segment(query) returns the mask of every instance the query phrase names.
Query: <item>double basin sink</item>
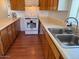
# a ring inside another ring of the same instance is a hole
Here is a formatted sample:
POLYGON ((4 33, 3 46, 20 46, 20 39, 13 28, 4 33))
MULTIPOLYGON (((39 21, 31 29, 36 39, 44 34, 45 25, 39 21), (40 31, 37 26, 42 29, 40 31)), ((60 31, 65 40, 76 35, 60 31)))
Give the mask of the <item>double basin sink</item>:
POLYGON ((61 28, 48 28, 49 32, 53 35, 60 45, 64 48, 79 48, 79 36, 74 34, 72 33, 74 32, 69 31, 65 31, 65 29, 61 28))

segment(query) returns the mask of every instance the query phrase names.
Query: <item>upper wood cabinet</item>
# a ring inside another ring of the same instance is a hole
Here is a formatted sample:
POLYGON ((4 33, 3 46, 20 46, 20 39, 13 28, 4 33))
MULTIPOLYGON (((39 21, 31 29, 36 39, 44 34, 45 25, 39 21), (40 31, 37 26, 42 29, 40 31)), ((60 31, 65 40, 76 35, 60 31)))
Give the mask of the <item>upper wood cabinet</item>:
POLYGON ((41 10, 45 10, 46 9, 45 4, 46 4, 45 0, 39 0, 40 11, 41 10))
POLYGON ((59 0, 52 0, 54 1, 51 0, 51 4, 52 2, 54 3, 50 5, 52 5, 51 8, 52 6, 52 10, 57 10, 58 8, 58 4, 59 0))
POLYGON ((40 10, 57 10, 58 6, 58 0, 39 0, 39 4, 40 10))
POLYGON ((25 0, 10 0, 11 10, 17 10, 20 11, 18 10, 22 11, 25 10, 25 0))

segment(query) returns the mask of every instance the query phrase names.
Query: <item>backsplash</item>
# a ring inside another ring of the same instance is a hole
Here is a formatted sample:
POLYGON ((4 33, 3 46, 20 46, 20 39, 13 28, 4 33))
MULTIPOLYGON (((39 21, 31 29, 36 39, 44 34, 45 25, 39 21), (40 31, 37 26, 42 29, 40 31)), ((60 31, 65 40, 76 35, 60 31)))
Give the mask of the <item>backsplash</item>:
POLYGON ((57 11, 59 12, 55 11, 50 11, 48 15, 49 17, 53 18, 62 19, 60 20, 65 20, 68 16, 68 11, 57 11), (62 17, 61 18, 61 16, 62 16, 62 17))
POLYGON ((8 10, 9 12, 7 13, 11 16, 9 17, 12 17, 12 12, 15 12, 17 15, 17 17, 22 17, 20 18, 29 17, 33 17, 44 16, 48 16, 49 12, 44 10, 45 11, 41 11, 40 12, 39 7, 26 7, 26 10, 24 11, 20 11, 8 10))
POLYGON ((39 0, 25 0, 25 5, 28 6, 38 6, 39 4, 39 0))
POLYGON ((31 6, 33 7, 25 7, 25 12, 26 14, 25 13, 26 17, 38 17, 39 11, 39 7, 31 6))

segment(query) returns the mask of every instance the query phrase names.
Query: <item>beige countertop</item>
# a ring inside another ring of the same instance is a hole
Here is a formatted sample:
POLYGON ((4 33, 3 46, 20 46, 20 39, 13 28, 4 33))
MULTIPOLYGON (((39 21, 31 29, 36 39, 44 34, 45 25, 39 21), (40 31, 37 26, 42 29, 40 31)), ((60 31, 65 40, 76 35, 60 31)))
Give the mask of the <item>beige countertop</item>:
POLYGON ((65 25, 65 24, 64 20, 60 20, 55 18, 52 18, 48 16, 49 17, 45 16, 47 17, 43 16, 44 17, 41 16, 39 17, 41 22, 46 26, 51 26, 51 28, 54 24, 54 26, 58 26, 59 24, 59 27, 64 27, 65 25))
POLYGON ((3 18, 5 19, 0 19, 0 31, 9 25, 18 20, 19 19, 12 18, 14 19, 7 18, 3 18))
MULTIPOLYGON (((60 20, 56 18, 51 18, 47 17, 43 16, 45 17, 39 17, 40 19, 40 21, 46 30, 53 41, 57 47, 64 58, 65 59, 79 59, 79 48, 67 48, 69 49, 65 48, 64 48, 61 46, 60 45, 56 39, 54 37, 48 30, 48 28, 63 28, 65 25, 63 20, 60 20)), ((61 19, 61 18, 60 17, 60 19, 61 19)))

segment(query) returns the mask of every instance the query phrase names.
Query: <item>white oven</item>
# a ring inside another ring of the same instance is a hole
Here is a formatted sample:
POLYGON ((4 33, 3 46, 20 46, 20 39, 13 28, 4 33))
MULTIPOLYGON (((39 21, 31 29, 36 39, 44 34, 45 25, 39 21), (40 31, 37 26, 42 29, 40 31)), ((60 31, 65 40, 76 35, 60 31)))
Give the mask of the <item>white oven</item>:
POLYGON ((39 19, 37 18, 25 18, 25 34, 38 34, 38 27, 39 19))

